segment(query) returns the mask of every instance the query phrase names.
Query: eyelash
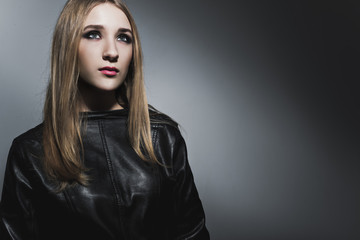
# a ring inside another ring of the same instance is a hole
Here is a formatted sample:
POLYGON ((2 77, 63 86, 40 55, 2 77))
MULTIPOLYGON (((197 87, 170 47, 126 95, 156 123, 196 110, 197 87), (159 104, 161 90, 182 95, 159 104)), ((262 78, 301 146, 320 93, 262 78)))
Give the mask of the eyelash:
POLYGON ((90 31, 86 33, 83 35, 84 38, 89 39, 100 39, 101 37, 100 33, 97 31, 90 31))
POLYGON ((125 34, 121 33, 123 34, 119 34, 118 37, 118 39, 122 38, 121 39, 125 38, 125 40, 119 40, 127 43, 131 43, 132 41, 131 37, 129 35, 125 34))
MULTIPOLYGON (((101 35, 99 31, 89 31, 82 36, 85 38, 91 40, 96 40, 101 39, 101 35)), ((122 33, 118 35, 117 38, 120 41, 122 41, 126 43, 130 43, 132 42, 132 38, 129 35, 122 33)))

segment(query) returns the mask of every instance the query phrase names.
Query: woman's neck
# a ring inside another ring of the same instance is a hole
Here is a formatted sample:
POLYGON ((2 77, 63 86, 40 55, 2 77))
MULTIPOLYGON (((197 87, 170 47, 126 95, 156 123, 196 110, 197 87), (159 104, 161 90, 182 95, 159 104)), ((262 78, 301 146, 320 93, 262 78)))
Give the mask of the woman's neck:
POLYGON ((115 91, 106 91, 98 89, 85 83, 80 83, 79 81, 79 89, 81 97, 80 103, 80 107, 81 111, 102 111, 122 109, 123 108, 118 102, 116 98, 116 94, 115 91))

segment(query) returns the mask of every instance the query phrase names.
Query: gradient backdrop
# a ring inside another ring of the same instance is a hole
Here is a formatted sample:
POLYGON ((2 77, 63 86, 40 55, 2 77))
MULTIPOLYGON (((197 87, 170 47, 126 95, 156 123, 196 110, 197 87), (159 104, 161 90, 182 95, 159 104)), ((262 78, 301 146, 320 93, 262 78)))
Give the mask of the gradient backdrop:
MULTIPOLYGON (((286 1, 184 0, 180 1, 158 0, 126 0, 139 27, 144 51, 146 84, 150 103, 177 120, 182 125, 196 182, 207 216, 207 225, 214 240, 316 239, 337 240, 360 239, 360 110, 359 80, 360 74, 360 1, 286 1)), ((49 53, 52 30, 65 1, 31 0, 1 1, 0 10, 0 83, 0 183, 1 187, 8 150, 13 138, 40 122, 45 89, 49 71, 49 53)))

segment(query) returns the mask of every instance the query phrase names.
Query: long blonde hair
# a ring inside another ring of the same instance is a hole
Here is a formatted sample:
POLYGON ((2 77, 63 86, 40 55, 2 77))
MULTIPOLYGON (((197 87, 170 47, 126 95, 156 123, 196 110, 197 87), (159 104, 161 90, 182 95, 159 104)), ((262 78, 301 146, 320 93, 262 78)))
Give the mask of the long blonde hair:
POLYGON ((118 102, 129 109, 128 122, 128 129, 131 146, 144 161, 158 162, 155 155, 151 139, 150 123, 148 105, 144 86, 142 65, 142 54, 139 36, 134 20, 126 6, 119 0, 69 0, 64 7, 59 17, 54 31, 51 54, 51 68, 50 79, 46 95, 43 113, 44 121, 43 143, 44 151, 44 168, 49 177, 58 182, 60 191, 70 184, 75 183, 86 185, 89 179, 86 173, 81 155, 83 148, 81 133, 82 123, 79 105, 80 94, 78 88, 79 71, 78 66, 78 48, 82 33, 83 24, 87 16, 94 7, 102 3, 112 3, 124 12, 130 23, 133 35, 133 55, 126 78, 117 92, 118 102))

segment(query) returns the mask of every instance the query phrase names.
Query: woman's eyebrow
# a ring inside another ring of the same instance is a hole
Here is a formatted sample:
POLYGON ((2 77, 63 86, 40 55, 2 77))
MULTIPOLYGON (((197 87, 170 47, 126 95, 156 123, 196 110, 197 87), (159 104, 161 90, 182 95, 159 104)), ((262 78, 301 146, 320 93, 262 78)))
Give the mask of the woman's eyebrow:
POLYGON ((119 28, 118 32, 122 32, 121 33, 127 32, 131 34, 132 36, 132 32, 131 29, 125 28, 119 28))
MULTIPOLYGON (((101 30, 99 29, 104 29, 104 26, 102 25, 88 25, 84 27, 84 31, 89 28, 94 29, 101 30)), ((131 29, 125 28, 119 28, 118 32, 128 32, 132 34, 132 33, 131 29)))
POLYGON ((88 25, 84 27, 84 31, 89 28, 96 29, 104 29, 104 26, 100 25, 88 25))
POLYGON ((119 32, 130 32, 131 34, 132 31, 130 29, 126 28, 119 28, 119 32))

